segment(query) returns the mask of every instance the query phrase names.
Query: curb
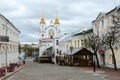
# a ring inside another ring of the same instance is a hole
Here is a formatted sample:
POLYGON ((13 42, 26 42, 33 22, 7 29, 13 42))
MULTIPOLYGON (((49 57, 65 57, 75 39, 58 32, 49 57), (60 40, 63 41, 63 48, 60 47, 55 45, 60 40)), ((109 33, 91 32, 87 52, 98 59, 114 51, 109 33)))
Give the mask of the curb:
POLYGON ((22 67, 17 69, 14 71, 10 73, 9 73, 3 77, 1 78, 0 79, 0 80, 4 80, 11 76, 15 73, 19 71, 25 67, 26 66, 22 66, 22 67))

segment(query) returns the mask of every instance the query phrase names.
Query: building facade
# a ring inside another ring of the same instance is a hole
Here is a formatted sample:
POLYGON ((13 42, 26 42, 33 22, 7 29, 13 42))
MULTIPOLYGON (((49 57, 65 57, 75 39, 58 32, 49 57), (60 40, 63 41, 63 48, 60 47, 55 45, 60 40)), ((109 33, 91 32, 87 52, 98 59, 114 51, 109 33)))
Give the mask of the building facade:
MULTIPOLYGON (((92 22, 94 34, 99 36, 101 39, 102 37, 103 36, 110 32, 114 31, 115 27, 118 27, 115 29, 119 30, 120 28, 119 29, 120 23, 119 25, 120 21, 120 6, 117 7, 108 12, 104 13, 99 13, 99 14, 96 19, 92 22)), ((99 60, 101 65, 104 65, 108 66, 113 67, 114 62, 113 61, 112 54, 110 48, 106 48, 108 49, 102 49, 105 50, 104 56, 101 55, 103 54, 98 54, 99 60), (105 64, 104 64, 103 59, 105 59, 105 64), (105 55, 105 58, 104 57, 105 55)), ((120 52, 120 47, 115 48, 114 46, 114 48, 116 61, 117 63, 117 67, 120 67, 120 55, 119 50, 120 52)))
POLYGON ((55 57, 56 53, 57 55, 58 49, 58 44, 60 32, 60 27, 59 29, 60 25, 59 20, 57 15, 53 23, 52 19, 50 22, 51 23, 47 25, 44 17, 42 16, 41 20, 40 21, 40 32, 39 47, 39 55, 40 57, 44 55, 47 55, 45 56, 50 55, 52 54, 48 51, 51 50, 55 57))
POLYGON ((67 36, 62 39, 61 40, 59 43, 59 49, 60 49, 62 54, 63 54, 69 50, 70 50, 70 47, 73 47, 73 49, 76 48, 81 48, 86 47, 86 48, 88 47, 84 45, 87 45, 84 43, 87 43, 88 37, 89 35, 93 33, 93 29, 88 29, 84 30, 84 29, 79 32, 72 34, 74 33, 70 34, 64 36, 67 36))
POLYGON ((20 31, 7 19, 2 15, 0 13, 0 36, 5 37, 7 36, 9 39, 9 41, 5 42, 7 41, 0 41, 0 67, 3 67, 9 65, 9 63, 16 63, 20 60, 18 60, 19 53, 19 49, 18 51, 19 47, 19 37, 20 31))

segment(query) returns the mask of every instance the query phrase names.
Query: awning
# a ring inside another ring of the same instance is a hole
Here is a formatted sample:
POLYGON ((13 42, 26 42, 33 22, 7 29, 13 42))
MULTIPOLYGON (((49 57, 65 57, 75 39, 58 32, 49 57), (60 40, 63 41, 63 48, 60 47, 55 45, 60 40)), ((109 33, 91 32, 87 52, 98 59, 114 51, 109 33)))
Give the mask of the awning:
POLYGON ((73 48, 72 53, 70 49, 68 51, 64 52, 64 55, 72 55, 79 51, 80 50, 82 49, 80 48, 73 48))
POLYGON ((50 47, 45 50, 52 50, 52 47, 50 47))

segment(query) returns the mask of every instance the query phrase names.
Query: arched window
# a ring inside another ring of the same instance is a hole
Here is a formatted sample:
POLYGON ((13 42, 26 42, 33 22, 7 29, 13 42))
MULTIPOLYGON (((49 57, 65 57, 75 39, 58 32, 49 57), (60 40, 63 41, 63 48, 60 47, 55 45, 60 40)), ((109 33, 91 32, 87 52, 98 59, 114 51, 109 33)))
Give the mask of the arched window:
POLYGON ((75 48, 76 46, 76 39, 75 41, 75 48))
POLYGON ((44 37, 44 34, 42 34, 42 37, 44 37))
POLYGON ((54 30, 52 29, 50 29, 48 35, 50 36, 48 37, 52 39, 54 36, 54 30))
POLYGON ((58 40, 56 40, 56 45, 59 45, 58 40))
POLYGON ((78 41, 78 48, 79 46, 79 39, 78 41))

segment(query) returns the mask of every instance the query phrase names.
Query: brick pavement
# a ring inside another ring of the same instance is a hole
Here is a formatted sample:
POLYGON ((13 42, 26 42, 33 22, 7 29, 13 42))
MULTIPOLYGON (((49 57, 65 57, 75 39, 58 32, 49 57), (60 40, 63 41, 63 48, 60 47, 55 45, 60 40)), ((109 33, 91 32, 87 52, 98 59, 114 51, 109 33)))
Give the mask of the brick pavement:
MULTIPOLYGON (((103 71, 105 75, 106 73, 107 77, 105 77, 109 79, 107 80, 120 80, 120 69, 117 70, 119 71, 114 71, 114 68, 103 67, 99 68, 101 69, 97 68, 96 71, 103 71)), ((89 71, 93 71, 93 67, 80 67, 80 69, 83 69, 89 71)))
POLYGON ((103 79, 104 74, 95 73, 91 73, 85 72, 86 71, 82 69, 78 69, 75 67, 71 67, 61 66, 49 64, 40 64, 32 62, 32 60, 28 60, 25 68, 16 73, 10 77, 5 80, 105 80, 107 79, 103 79))
POLYGON ((32 60, 28 60, 26 65, 25 68, 24 68, 10 77, 5 80, 105 80, 107 79, 103 79, 104 74, 95 73, 91 73, 84 71, 86 70, 80 69, 76 69, 76 67, 68 67, 55 65, 49 64, 40 64, 32 62, 32 60))

